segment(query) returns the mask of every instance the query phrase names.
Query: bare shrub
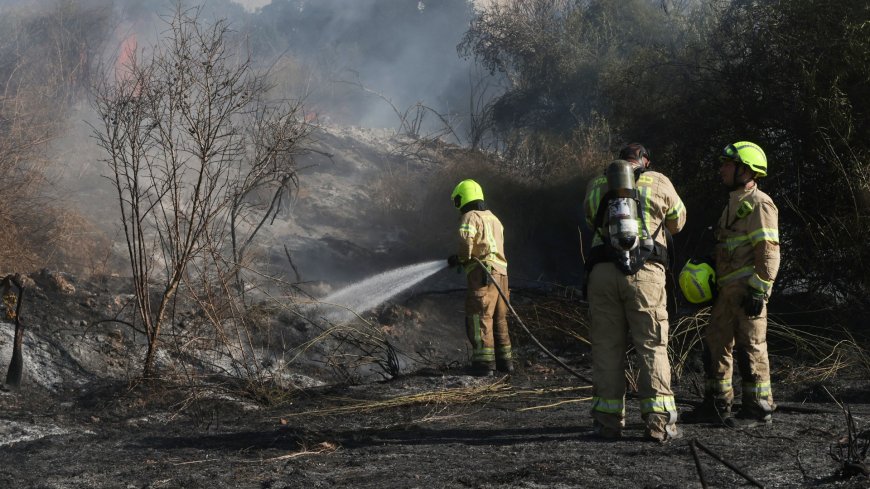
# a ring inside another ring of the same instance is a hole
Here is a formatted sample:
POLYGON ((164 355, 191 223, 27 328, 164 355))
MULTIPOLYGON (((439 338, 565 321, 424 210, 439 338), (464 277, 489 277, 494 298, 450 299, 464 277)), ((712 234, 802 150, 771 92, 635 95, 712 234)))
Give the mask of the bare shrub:
POLYGON ((148 346, 142 369, 145 376, 152 376, 163 326, 174 314, 177 295, 182 285, 204 312, 213 333, 228 348, 241 353, 245 364, 254 365, 246 316, 244 267, 252 266, 245 258, 261 229, 269 222, 297 183, 294 158, 301 150, 311 128, 301 119, 301 102, 289 100, 270 100, 267 75, 253 71, 249 55, 232 44, 232 32, 224 19, 208 24, 199 19, 199 9, 184 10, 179 4, 167 22, 167 31, 152 50, 133 53, 120 71, 107 70, 96 87, 93 104, 102 120, 93 133, 103 151, 118 198, 132 273, 138 315, 148 335, 148 346))

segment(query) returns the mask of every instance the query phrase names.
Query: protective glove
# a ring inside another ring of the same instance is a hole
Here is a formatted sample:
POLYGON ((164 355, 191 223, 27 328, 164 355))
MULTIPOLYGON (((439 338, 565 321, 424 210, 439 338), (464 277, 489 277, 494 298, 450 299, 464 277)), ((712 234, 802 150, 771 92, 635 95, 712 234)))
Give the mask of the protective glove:
POLYGON ((456 267, 460 266, 460 261, 459 256, 454 254, 454 255, 449 256, 447 259, 448 267, 456 267))
POLYGON ((765 300, 765 293, 750 287, 742 305, 743 305, 744 310, 748 317, 756 317, 760 315, 764 306, 765 300))

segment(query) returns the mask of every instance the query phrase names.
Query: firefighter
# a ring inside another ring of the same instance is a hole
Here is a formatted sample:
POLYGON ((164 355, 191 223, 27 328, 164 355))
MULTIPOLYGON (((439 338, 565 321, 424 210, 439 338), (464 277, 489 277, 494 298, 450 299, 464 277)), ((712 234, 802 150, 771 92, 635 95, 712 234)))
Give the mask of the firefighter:
POLYGON ((458 254, 448 257, 449 266, 460 266, 466 273, 468 287, 465 306, 467 335, 472 347, 472 360, 470 374, 478 376, 492 376, 495 370, 509 374, 513 372, 512 352, 507 319, 508 282, 502 223, 486 206, 481 186, 473 180, 467 179, 460 182, 453 191, 451 196, 455 207, 462 213, 458 233, 458 254), (496 283, 504 294, 504 298, 500 295, 496 283), (482 262, 486 270, 481 267, 482 262))
POLYGON ((669 179, 663 174, 648 170, 651 156, 642 144, 632 143, 622 149, 617 160, 608 165, 607 172, 589 183, 584 201, 586 222, 594 233, 590 254, 586 262, 594 388, 592 411, 594 434, 604 438, 620 438, 625 424, 625 363, 627 346, 630 341, 640 358, 640 370, 637 384, 642 415, 646 425, 645 438, 664 443, 681 436, 676 424, 677 412, 671 384, 670 362, 667 355, 668 317, 666 302, 667 233, 675 234, 683 228, 686 218, 684 205, 669 179))
POLYGON ((759 189, 757 180, 767 175, 767 157, 758 145, 747 141, 740 141, 725 147, 720 158, 720 177, 730 192, 728 203, 717 224, 715 262, 718 291, 711 313, 710 322, 703 332, 705 378, 705 394, 703 403, 684 417, 687 422, 723 422, 729 426, 749 427, 771 423, 775 406, 772 394, 766 334, 767 328, 766 306, 780 263, 778 211, 771 198, 759 189), (742 406, 736 416, 731 413, 734 393, 732 384, 733 360, 735 355, 742 380, 742 406))

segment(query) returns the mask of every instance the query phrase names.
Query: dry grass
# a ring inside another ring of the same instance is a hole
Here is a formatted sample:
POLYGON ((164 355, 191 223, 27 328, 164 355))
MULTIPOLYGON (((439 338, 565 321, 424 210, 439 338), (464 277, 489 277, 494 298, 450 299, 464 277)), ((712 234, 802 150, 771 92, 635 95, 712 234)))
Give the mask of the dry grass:
MULTIPOLYGON (((870 356, 851 333, 844 328, 791 324, 785 324, 772 315, 768 320, 768 342, 771 349, 771 355, 782 356, 776 374, 788 383, 815 382, 827 380, 844 373, 849 372, 865 376, 870 375, 870 356)), ((710 320, 710 307, 705 307, 690 315, 680 317, 673 326, 669 346, 669 355, 676 378, 682 377, 686 371, 687 363, 693 352, 701 350, 701 332, 710 320)))
POLYGON ((375 400, 357 400, 342 398, 331 399, 336 405, 326 408, 298 412, 284 415, 288 417, 315 416, 334 416, 347 414, 368 413, 383 410, 420 406, 434 408, 444 413, 449 407, 458 407, 509 399, 522 400, 526 404, 531 401, 548 403, 532 407, 525 407, 519 410, 545 409, 569 402, 579 402, 589 400, 589 397, 561 399, 554 403, 551 396, 590 389, 591 386, 566 387, 516 390, 502 378, 493 382, 465 387, 436 390, 375 400))
POLYGON ((282 461, 308 455, 320 455, 333 453, 339 449, 339 447, 336 443, 325 441, 310 448, 303 444, 298 451, 289 453, 281 456, 265 459, 261 462, 271 462, 282 461))
MULTIPOLYGON (((515 300, 513 306, 530 330, 542 343, 559 345, 563 348, 586 346, 590 344, 588 337, 589 324, 588 311, 586 304, 578 300, 577 291, 571 288, 558 289, 558 295, 549 295, 535 298, 531 300, 515 300), (570 338, 571 342, 566 342, 566 338, 570 338)), ((513 327, 510 331, 521 338, 526 333, 520 328, 513 327)), ((514 291, 514 298, 519 297, 522 291, 514 291)))
POLYGON ((668 352, 675 378, 676 377, 682 377, 686 369, 687 363, 693 351, 699 351, 701 347, 701 332, 703 328, 709 321, 711 307, 704 307, 692 314, 683 316, 677 319, 671 326, 670 337, 668 347, 668 352))
POLYGON ((785 325, 769 317, 768 326, 768 339, 778 343, 782 343, 788 346, 787 357, 792 363, 781 368, 779 373, 785 381, 795 383, 824 381, 849 372, 864 378, 870 376, 870 355, 847 329, 834 327, 801 325, 785 325))
MULTIPOLYGON (((772 347, 771 355, 782 356, 781 361, 777 362, 777 376, 790 383, 821 381, 849 372, 859 376, 870 376, 870 355, 857 338, 849 331, 842 327, 820 326, 784 323, 775 316, 768 317, 768 341, 772 347)), ((560 297, 548 296, 514 305, 534 334, 545 343, 563 345, 568 341, 588 345, 588 310, 585 303, 579 301, 565 289, 560 297)), ((701 350, 702 329, 709 323, 711 308, 708 306, 672 321, 668 351, 675 378, 686 376, 690 359, 701 350)), ((628 361, 626 378, 631 387, 638 373, 628 361)), ((519 330, 513 327, 512 333, 519 330)))

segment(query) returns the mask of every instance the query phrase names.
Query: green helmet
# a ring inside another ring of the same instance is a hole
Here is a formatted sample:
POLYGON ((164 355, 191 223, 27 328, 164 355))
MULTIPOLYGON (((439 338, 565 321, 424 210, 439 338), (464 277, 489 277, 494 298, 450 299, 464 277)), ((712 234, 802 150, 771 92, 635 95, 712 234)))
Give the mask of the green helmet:
POLYGON ((484 198, 483 192, 481 187, 475 180, 467 179, 460 182, 453 191, 451 197, 456 208, 461 208, 470 202, 477 200, 483 200, 484 198))
POLYGON ((690 259, 680 272, 678 281, 684 296, 688 301, 694 304, 701 304, 712 300, 715 292, 716 275, 714 269, 708 260, 704 260, 690 259))
POLYGON ((724 148, 720 160, 730 159, 746 165, 756 173, 757 177, 763 177, 767 175, 767 159, 763 150, 757 145, 751 142, 745 141, 741 141, 729 145, 724 148))

